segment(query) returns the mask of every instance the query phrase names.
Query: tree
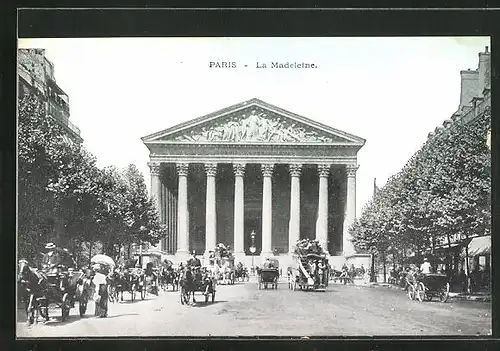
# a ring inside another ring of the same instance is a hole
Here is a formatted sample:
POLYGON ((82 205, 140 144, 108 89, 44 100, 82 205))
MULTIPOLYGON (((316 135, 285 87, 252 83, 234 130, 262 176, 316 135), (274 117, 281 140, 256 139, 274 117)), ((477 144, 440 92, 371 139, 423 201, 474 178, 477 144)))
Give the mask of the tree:
POLYGON ((491 123, 491 113, 487 110, 472 123, 466 124, 458 120, 447 127, 439 129, 410 159, 401 171, 389 179, 385 185, 365 208, 360 218, 351 229, 355 247, 385 256, 386 252, 392 252, 394 257, 399 251, 405 257, 407 251, 417 255, 429 250, 433 251, 438 243, 444 240, 450 241, 451 236, 458 233, 465 236, 489 234, 491 225, 490 198, 491 194, 491 156, 486 144, 485 139, 491 123))

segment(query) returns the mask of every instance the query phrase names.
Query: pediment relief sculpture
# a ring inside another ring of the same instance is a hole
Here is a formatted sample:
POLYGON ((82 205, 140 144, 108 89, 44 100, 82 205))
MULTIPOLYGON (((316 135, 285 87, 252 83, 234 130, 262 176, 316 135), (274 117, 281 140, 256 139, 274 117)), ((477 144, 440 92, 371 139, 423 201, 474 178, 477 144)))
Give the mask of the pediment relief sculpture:
POLYGON ((243 111, 213 125, 204 126, 190 130, 185 134, 175 136, 173 140, 177 141, 198 142, 208 142, 212 141, 217 142, 293 142, 335 142, 343 139, 323 134, 292 120, 265 110, 254 110, 250 111, 243 111))

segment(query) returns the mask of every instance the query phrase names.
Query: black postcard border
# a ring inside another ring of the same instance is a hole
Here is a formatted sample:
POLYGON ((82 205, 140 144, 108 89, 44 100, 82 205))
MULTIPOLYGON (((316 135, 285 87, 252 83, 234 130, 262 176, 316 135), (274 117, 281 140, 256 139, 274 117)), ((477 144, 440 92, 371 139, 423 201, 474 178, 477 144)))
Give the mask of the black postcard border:
MULTIPOLYGON (((475 10, 341 10, 315 9, 303 10, 249 9, 198 9, 156 9, 152 10, 136 9, 22 9, 1 17, 6 33, 1 37, 9 39, 2 41, 3 63, 0 96, 1 119, 0 136, 0 210, 2 262, 0 295, 2 303, 1 334, 3 340, 15 340, 15 307, 7 302, 14 301, 14 284, 9 288, 8 282, 15 282, 15 268, 16 167, 16 37, 99 37, 122 36, 136 37, 147 36, 245 36, 249 37, 268 36, 304 37, 321 36, 413 36, 488 35, 492 37, 492 87, 493 101, 499 101, 499 56, 495 50, 500 47, 499 23, 500 11, 479 9, 475 10)), ((417 338, 397 337, 353 338, 335 337, 310 340, 301 340, 286 338, 225 338, 217 339, 195 338, 186 339, 162 338, 69 339, 17 340, 6 349, 52 350, 79 349, 107 349, 117 346, 124 350, 135 349, 222 349, 279 348, 307 350, 336 349, 382 350, 387 348, 417 350, 431 346, 451 346, 454 350, 491 349, 498 348, 497 338, 429 337, 417 338)), ((498 138, 499 118, 492 118, 492 219, 493 233, 497 232, 499 220, 498 190, 498 138)), ((498 304, 493 296, 493 336, 500 336, 498 304)), ((497 291, 500 280, 499 260, 492 256, 493 274, 493 291, 497 291)), ((492 234, 493 252, 500 251, 500 242, 492 234)), ((495 102, 491 112, 496 115, 495 102)))

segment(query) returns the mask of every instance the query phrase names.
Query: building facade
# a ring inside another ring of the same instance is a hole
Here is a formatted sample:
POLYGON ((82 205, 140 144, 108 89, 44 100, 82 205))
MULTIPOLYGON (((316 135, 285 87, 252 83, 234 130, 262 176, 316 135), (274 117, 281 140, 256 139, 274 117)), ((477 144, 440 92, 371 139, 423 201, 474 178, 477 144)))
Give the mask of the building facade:
POLYGON ((220 242, 230 246, 236 256, 242 259, 250 254, 250 232, 256 231, 256 254, 263 257, 278 253, 284 256, 294 251, 295 242, 301 238, 315 238, 332 256, 354 253, 347 229, 356 216, 356 187, 357 153, 366 141, 362 138, 340 131, 256 99, 246 101, 142 138, 143 143, 150 149, 151 190, 163 222, 167 225, 168 235, 160 244, 159 250, 182 258, 194 250, 199 254, 206 254, 220 242))
POLYGON ((70 116, 69 100, 68 96, 59 86, 56 82, 54 74, 54 65, 46 58, 44 49, 18 49, 18 97, 20 98, 26 94, 32 93, 44 102, 48 117, 53 118, 64 130, 69 140, 78 143, 83 143, 80 133, 80 129, 69 120, 70 116))

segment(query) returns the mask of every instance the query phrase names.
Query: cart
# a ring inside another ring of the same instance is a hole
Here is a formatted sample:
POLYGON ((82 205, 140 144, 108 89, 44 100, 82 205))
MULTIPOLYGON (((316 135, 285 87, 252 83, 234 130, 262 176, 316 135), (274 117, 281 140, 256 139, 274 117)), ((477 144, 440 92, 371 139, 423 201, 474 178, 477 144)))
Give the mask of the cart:
POLYGON ((195 272, 188 272, 185 270, 182 272, 180 282, 180 297, 181 305, 187 305, 191 302, 196 303, 195 294, 196 292, 200 292, 204 295, 206 304, 209 300, 209 296, 211 296, 211 301, 213 304, 215 300, 216 288, 216 280, 204 266, 199 273, 195 272))
POLYGON ((433 297, 438 298, 440 302, 444 303, 448 300, 450 287, 449 281, 447 276, 443 274, 422 274, 418 276, 416 286, 414 286, 414 294, 416 299, 421 302, 426 301, 431 301, 433 297))
POLYGON ((263 286, 265 290, 266 289, 267 289, 269 285, 270 285, 272 289, 278 289, 279 270, 275 268, 263 268, 257 270, 258 278, 258 289, 261 290, 263 286))
POLYGON ((74 307, 75 300, 79 302, 79 313, 81 318, 85 315, 89 298, 91 294, 90 284, 84 278, 84 273, 81 271, 66 271, 60 272, 57 267, 45 272, 47 279, 47 289, 43 297, 39 298, 38 304, 40 308, 40 313, 45 320, 49 320, 49 308, 51 304, 61 308, 61 317, 63 322, 69 317, 70 309, 74 307))
POLYGON ((261 268, 257 268, 258 282, 258 289, 261 290, 262 288, 267 289, 270 284, 272 289, 278 289, 279 273, 279 261, 275 259, 270 259, 269 267, 261 268))
POLYGON ((325 291, 328 284, 329 273, 325 255, 311 254, 304 255, 294 255, 294 265, 288 269, 288 285, 290 290, 296 290, 298 289, 308 291, 325 291), (320 272, 313 274, 308 270, 308 263, 311 259, 317 262, 322 262, 324 265, 324 269, 320 272))

